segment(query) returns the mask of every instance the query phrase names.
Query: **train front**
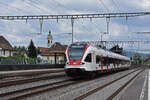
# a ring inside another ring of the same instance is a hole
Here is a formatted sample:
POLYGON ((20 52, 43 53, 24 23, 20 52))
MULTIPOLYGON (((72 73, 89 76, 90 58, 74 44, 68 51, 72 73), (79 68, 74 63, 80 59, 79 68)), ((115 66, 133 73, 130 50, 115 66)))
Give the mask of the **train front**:
POLYGON ((74 43, 69 46, 68 47, 66 51, 67 63, 66 61, 65 71, 67 75, 72 77, 77 76, 79 76, 85 74, 86 66, 86 65, 83 59, 86 57, 83 57, 87 54, 86 53, 88 46, 86 43, 74 43))

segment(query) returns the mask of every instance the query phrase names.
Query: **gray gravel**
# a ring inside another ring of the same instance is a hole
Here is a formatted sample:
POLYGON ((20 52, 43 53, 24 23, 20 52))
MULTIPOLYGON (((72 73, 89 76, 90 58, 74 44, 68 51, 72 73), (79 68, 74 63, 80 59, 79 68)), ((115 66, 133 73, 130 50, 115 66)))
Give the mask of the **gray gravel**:
MULTIPOLYGON (((38 86, 43 84, 44 83, 45 84, 46 83, 58 81, 63 80, 69 78, 67 76, 65 77, 61 78, 63 77, 60 78, 50 79, 38 81, 30 83, 27 83, 19 85, 9 86, 1 88, 0 89, 0 94, 3 93, 12 91, 17 90, 18 90, 30 87, 38 86)), ((61 73, 53 73, 49 75, 47 74, 42 76, 42 74, 40 77, 48 76, 55 75, 53 76, 58 75, 62 75, 66 74, 63 72, 61 73)), ((37 78, 39 77, 37 76, 35 77, 28 78, 28 79, 37 78)))
MULTIPOLYGON (((5 88, 0 88, 0 94, 8 92, 13 91, 19 90, 32 87, 41 86, 41 85, 53 83, 63 81, 71 78, 68 77, 64 77, 62 78, 58 78, 46 80, 35 82, 25 84, 16 86, 11 86, 6 88, 4 87, 5 88)), ((15 95, 11 95, 7 97, 2 97, 4 98, 0 97, 0 100, 2 99, 3 100, 7 100, 9 98, 14 97, 20 95, 20 94, 15 95)), ((33 91, 29 91, 24 94, 33 92, 36 90, 31 90, 33 91)), ((52 87, 56 85, 54 85, 49 86, 52 87)), ((41 89, 38 89, 35 91, 39 90, 41 89)), ((21 92, 21 94, 21 95, 23 94, 21 92)), ((42 89, 44 89, 43 87, 42 89)))
POLYGON ((47 73, 48 72, 40 74, 34 75, 29 75, 25 76, 27 75, 23 76, 20 76, 8 77, 1 79, 0 78, 0 83, 5 82, 13 81, 17 80, 28 79, 42 77, 51 75, 55 75, 63 73, 65 74, 65 72, 61 72, 57 73, 59 72, 55 73, 49 73, 51 72, 47 73))
POLYGON ((77 97, 87 92, 88 91, 92 90, 107 83, 108 82, 109 82, 118 78, 119 77, 120 77, 126 74, 131 72, 132 71, 134 70, 126 70, 128 71, 118 72, 118 73, 103 77, 101 77, 97 79, 88 81, 89 82, 85 82, 80 84, 74 85, 59 89, 54 90, 49 92, 43 93, 39 95, 26 98, 25 100, 72 100, 77 97))
POLYGON ((84 99, 82 100, 105 100, 115 92, 113 91, 116 91, 122 86, 129 80, 137 74, 139 72, 135 72, 129 75, 130 76, 125 77, 122 79, 110 85, 105 88, 104 88, 101 90, 91 95, 84 99))

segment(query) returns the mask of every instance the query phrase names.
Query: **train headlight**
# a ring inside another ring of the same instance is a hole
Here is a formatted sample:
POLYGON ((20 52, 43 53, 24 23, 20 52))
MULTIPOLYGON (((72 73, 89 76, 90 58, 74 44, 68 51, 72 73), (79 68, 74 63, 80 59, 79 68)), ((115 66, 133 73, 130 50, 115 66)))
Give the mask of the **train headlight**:
POLYGON ((70 63, 69 62, 65 63, 69 65, 70 63))
POLYGON ((86 63, 82 62, 79 64, 82 65, 86 63))

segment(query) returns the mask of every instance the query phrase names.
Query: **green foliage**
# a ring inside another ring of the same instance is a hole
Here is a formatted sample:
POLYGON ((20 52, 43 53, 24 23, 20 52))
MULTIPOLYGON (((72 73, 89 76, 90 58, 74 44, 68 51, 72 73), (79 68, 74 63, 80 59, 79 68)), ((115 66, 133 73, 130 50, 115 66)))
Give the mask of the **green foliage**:
POLYGON ((132 64, 137 64, 138 65, 139 64, 143 64, 144 62, 144 60, 139 53, 136 53, 133 58, 132 64))
POLYGON ((39 48, 35 49, 37 50, 37 54, 41 54, 41 53, 39 48))
POLYGON ((122 50, 122 55, 125 56, 127 56, 126 52, 123 52, 122 50))
POLYGON ((31 39, 31 41, 28 47, 28 54, 27 52, 28 57, 33 58, 37 58, 37 50, 35 46, 34 45, 33 41, 31 39))
POLYGON ((25 56, 27 53, 27 48, 24 46, 17 46, 19 47, 15 46, 14 48, 17 52, 18 53, 14 56, 21 57, 25 57, 25 56))
POLYGON ((27 58, 23 56, 19 56, 17 57, 0 57, 0 64, 37 64, 41 63, 41 60, 38 58, 27 58))
POLYGON ((99 47, 106 50, 106 46, 100 45, 96 45, 99 47))
POLYGON ((119 45, 116 45, 109 50, 111 51, 119 54, 123 54, 121 55, 125 54, 123 52, 123 48, 119 47, 119 45))
POLYGON ((26 47, 24 46, 17 46, 19 47, 15 46, 14 48, 17 52, 26 51, 27 51, 26 47))

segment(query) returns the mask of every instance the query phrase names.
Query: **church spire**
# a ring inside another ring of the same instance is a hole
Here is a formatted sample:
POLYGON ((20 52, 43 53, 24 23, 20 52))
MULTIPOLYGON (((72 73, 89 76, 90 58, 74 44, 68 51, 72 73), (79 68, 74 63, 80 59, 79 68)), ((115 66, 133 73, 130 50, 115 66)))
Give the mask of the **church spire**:
POLYGON ((49 31, 47 39, 47 45, 49 49, 52 45, 53 39, 53 38, 51 34, 51 31, 49 31))

